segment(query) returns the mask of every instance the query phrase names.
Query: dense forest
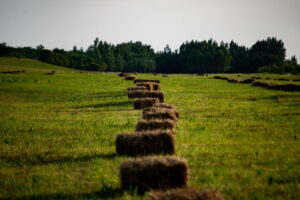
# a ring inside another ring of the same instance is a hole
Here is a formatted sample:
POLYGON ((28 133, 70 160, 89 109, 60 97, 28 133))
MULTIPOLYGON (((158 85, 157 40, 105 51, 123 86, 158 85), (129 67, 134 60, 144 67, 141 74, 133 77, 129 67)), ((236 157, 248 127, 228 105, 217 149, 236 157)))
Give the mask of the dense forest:
POLYGON ((259 72, 280 73, 300 73, 300 65, 298 65, 296 57, 292 56, 290 59, 286 59, 286 51, 283 41, 273 37, 265 40, 258 41, 249 48, 239 45, 233 41, 229 43, 218 43, 214 40, 196 41, 191 41, 183 43, 178 50, 172 51, 168 45, 161 52, 155 52, 151 47, 140 42, 128 42, 115 45, 102 41, 97 38, 94 41, 86 50, 78 49, 75 45, 72 50, 68 51, 56 48, 52 50, 46 49, 41 44, 35 48, 29 47, 11 47, 4 43, 0 43, 0 56, 37 59, 49 63, 82 70, 105 71, 110 71, 115 72, 119 71, 128 72, 149 72, 172 73, 251 73, 259 72))

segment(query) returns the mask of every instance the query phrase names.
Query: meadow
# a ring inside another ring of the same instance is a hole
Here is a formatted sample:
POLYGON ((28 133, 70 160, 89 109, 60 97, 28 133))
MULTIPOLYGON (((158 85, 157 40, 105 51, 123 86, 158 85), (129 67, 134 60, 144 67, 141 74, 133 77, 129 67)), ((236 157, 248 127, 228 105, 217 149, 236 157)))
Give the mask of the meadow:
MULTIPOLYGON (((127 88, 134 85, 132 81, 125 81, 114 73, 87 73, 26 59, 0 58, 0 71, 26 69, 26 73, 16 74, 0 74, 0 199, 140 199, 137 195, 133 195, 120 191, 119 174, 119 165, 128 158, 115 154, 115 138, 118 133, 132 133, 137 122, 141 117, 141 110, 133 110, 133 100, 127 98, 127 88), (44 73, 54 70, 58 73, 52 75, 44 75, 44 73)), ((298 199, 300 195, 300 92, 288 92, 254 87, 249 84, 233 84, 223 80, 210 79, 211 75, 207 76, 185 75, 181 74, 164 77, 151 74, 137 74, 138 78, 158 79, 165 94, 165 101, 176 106, 180 114, 180 119, 176 127, 176 155, 187 159, 189 167, 189 185, 197 189, 210 188, 219 188, 227 199, 298 199)), ((257 76, 274 78, 283 77, 292 79, 300 76, 248 74, 241 77, 257 76)), ((237 75, 225 75, 235 77, 237 75)))

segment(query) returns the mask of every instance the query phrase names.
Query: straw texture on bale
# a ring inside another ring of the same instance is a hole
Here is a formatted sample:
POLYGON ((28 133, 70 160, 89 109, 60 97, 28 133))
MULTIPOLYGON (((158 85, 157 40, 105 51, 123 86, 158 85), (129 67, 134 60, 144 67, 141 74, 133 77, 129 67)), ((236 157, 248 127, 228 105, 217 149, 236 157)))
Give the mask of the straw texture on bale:
POLYGON ((160 83, 160 81, 159 80, 145 79, 136 79, 135 78, 134 83, 143 82, 151 82, 160 83))
POLYGON ((221 192, 219 190, 215 189, 205 189, 201 191, 198 191, 192 188, 177 188, 179 189, 174 189, 163 192, 164 191, 150 191, 150 192, 146 198, 143 199, 145 200, 223 200, 225 199, 221 192))
POLYGON ((145 120, 141 119, 143 120, 139 120, 136 126, 136 131, 143 131, 152 130, 169 129, 173 129, 175 126, 175 122, 171 120, 145 120))
POLYGON ((157 109, 158 108, 165 109, 169 109, 174 111, 178 119, 179 117, 179 113, 177 111, 175 106, 171 104, 163 103, 157 103, 152 106, 152 107, 157 109))
POLYGON ((158 108, 154 109, 152 108, 147 111, 143 111, 143 119, 147 120, 154 119, 160 119, 162 120, 167 119, 176 121, 177 120, 177 116, 174 110, 168 109, 158 108))
POLYGON ((150 107, 154 104, 158 102, 158 99, 156 98, 141 98, 134 101, 134 109, 141 109, 145 108, 150 107))
POLYGON ((159 91, 152 92, 150 91, 131 91, 129 92, 128 93, 128 98, 158 98, 160 102, 163 102, 164 100, 164 93, 159 91))
POLYGON ((132 159, 124 162, 120 167, 120 172, 121 186, 123 190, 137 189, 138 193, 142 193, 149 190, 154 189, 158 189, 162 190, 167 189, 177 188, 186 186, 188 179, 188 167, 186 161, 176 157, 168 156, 149 156, 136 159, 132 159))
POLYGON ((153 84, 150 82, 143 82, 141 83, 137 83, 136 86, 141 86, 145 87, 148 91, 152 91, 153 89, 152 90, 153 84))
POLYGON ((144 132, 144 133, 122 134, 118 134, 116 138, 116 152, 120 155, 136 156, 140 155, 163 154, 174 154, 175 152, 175 140, 174 135, 169 133, 151 132, 144 132))
POLYGON ((137 86, 133 87, 130 87, 129 86, 128 91, 134 91, 145 90, 147 89, 143 86, 137 86))

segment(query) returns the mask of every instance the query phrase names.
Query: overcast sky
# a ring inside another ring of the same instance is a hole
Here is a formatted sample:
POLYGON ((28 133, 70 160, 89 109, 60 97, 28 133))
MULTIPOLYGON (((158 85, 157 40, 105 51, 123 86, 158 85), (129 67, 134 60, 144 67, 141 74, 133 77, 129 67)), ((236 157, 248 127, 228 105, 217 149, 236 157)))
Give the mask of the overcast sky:
POLYGON ((206 40, 212 38, 218 42, 222 41, 229 42, 233 40, 248 47, 258 40, 265 39, 270 36, 274 36, 284 41, 288 57, 295 54, 300 61, 300 0, 0 0, 0 41, 12 46, 35 46, 42 44, 47 48, 59 48, 70 49, 75 45, 86 49, 96 37, 114 44, 131 41, 141 41, 152 46, 157 51, 162 49, 168 43, 173 50, 179 48, 180 44, 188 40, 206 40))

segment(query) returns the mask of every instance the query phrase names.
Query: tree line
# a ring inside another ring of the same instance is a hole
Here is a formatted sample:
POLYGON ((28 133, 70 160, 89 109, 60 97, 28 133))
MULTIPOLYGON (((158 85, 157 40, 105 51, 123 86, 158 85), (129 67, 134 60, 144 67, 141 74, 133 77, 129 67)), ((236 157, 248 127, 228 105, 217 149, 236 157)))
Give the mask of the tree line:
POLYGON ((279 40, 274 37, 258 41, 249 48, 240 45, 232 41, 229 43, 222 42, 218 43, 212 39, 201 41, 188 41, 182 44, 179 49, 172 51, 167 44, 163 51, 155 52, 150 45, 147 45, 140 42, 128 42, 115 45, 99 40, 97 37, 90 46, 85 50, 79 49, 75 46, 69 51, 62 49, 56 48, 52 50, 46 49, 41 44, 35 48, 29 47, 11 47, 4 43, 0 43, 0 56, 37 59, 44 62, 82 70, 121 72, 148 72, 171 73, 250 73, 260 72, 281 73, 300 73, 300 68, 294 55, 290 59, 286 59, 286 51, 283 41, 279 40))

